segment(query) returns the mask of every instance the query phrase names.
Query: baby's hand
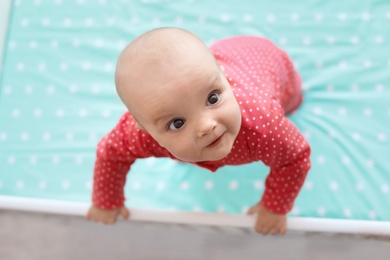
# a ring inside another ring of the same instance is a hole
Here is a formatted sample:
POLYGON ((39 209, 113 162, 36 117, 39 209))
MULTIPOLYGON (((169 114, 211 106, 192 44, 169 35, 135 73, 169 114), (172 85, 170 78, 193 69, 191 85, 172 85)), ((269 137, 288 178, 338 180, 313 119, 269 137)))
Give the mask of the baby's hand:
POLYGON ((121 207, 116 209, 110 210, 106 210, 95 207, 97 206, 92 205, 86 215, 86 219, 92 221, 98 222, 106 224, 113 224, 116 222, 118 215, 121 215, 124 220, 128 219, 130 214, 128 209, 124 206, 121 207))
POLYGON ((287 221, 286 215, 282 215, 273 213, 269 211, 259 203, 249 209, 247 213, 247 214, 252 215, 256 213, 257 213, 257 217, 255 225, 255 231, 264 235, 270 234, 274 235, 275 234, 285 234, 286 231, 287 221))

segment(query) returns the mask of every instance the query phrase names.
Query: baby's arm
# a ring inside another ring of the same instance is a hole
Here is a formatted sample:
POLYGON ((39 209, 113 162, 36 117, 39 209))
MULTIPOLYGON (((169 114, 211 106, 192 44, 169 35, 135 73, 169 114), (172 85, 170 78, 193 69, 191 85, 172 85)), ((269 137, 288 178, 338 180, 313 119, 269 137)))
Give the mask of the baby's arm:
POLYGON ((130 215, 124 204, 125 199, 124 192, 124 187, 126 180, 126 176, 130 168, 131 164, 135 161, 136 157, 129 149, 128 140, 132 130, 131 119, 127 113, 120 120, 115 128, 102 138, 98 145, 96 153, 96 159, 94 167, 92 204, 86 216, 88 220, 110 224, 115 222, 119 213, 125 220, 130 215))
POLYGON ((249 210, 250 214, 257 213, 256 230, 261 233, 265 234, 272 233, 284 233, 286 228, 286 214, 292 209, 294 202, 300 191, 310 167, 310 146, 294 124, 285 117, 283 109, 276 102, 270 105, 269 114, 263 117, 269 119, 263 132, 257 153, 265 164, 270 167, 270 172, 265 181, 265 190, 260 202, 249 210))

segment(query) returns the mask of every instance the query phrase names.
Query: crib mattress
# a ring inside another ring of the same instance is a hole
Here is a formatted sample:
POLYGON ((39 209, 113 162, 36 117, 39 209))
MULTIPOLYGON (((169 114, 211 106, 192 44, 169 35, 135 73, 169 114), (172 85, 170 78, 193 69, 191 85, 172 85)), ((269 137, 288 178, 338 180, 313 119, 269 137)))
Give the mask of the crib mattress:
MULTIPOLYGON (((364 0, 358 5, 353 1, 238 1, 190 0, 186 1, 140 0, 93 1, 89 0, 66 1, 56 0, 14 0, 12 6, 4 50, 0 92, 0 195, 86 203, 90 202, 92 172, 97 142, 116 122, 125 110, 115 92, 113 76, 117 57, 126 44, 140 34, 155 27, 168 26, 182 27, 193 32, 209 44, 220 38, 236 35, 255 35, 267 37, 289 53, 303 79, 304 101, 300 109, 289 117, 305 135, 312 147, 312 168, 289 216, 331 219, 390 221, 390 145, 390 3, 384 0, 372 1, 364 0)), ((260 162, 239 166, 226 166, 213 174, 204 169, 166 159, 151 158, 137 161, 128 176, 126 190, 128 207, 195 212, 242 213, 261 198, 268 169, 260 162)))

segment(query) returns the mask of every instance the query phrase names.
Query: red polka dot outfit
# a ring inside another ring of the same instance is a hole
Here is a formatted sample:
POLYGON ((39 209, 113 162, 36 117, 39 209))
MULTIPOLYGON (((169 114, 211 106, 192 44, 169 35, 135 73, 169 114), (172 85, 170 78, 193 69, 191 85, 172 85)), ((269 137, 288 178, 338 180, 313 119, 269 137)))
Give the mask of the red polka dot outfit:
MULTIPOLYGON (((285 214, 290 211, 310 168, 310 146, 299 131, 285 116, 299 106, 302 100, 301 87, 301 81, 286 53, 278 48, 271 42, 263 38, 246 36, 240 36, 221 40, 217 42, 210 47, 219 64, 223 66, 225 75, 231 86, 241 109, 242 119, 242 125, 231 152, 223 159, 216 161, 193 163, 199 166, 214 171, 225 165, 238 165, 257 161, 261 161, 270 168, 270 172, 266 179, 264 193, 261 199, 262 205, 274 213, 285 214)), ((135 121, 127 111, 121 118, 115 128, 101 139, 98 145, 94 174, 94 180, 92 201, 95 206, 105 209, 112 209, 122 206, 125 200, 124 189, 127 174, 132 164, 137 158, 158 157, 169 157, 173 159, 177 159, 164 148, 159 145, 150 135, 136 128, 135 121)))

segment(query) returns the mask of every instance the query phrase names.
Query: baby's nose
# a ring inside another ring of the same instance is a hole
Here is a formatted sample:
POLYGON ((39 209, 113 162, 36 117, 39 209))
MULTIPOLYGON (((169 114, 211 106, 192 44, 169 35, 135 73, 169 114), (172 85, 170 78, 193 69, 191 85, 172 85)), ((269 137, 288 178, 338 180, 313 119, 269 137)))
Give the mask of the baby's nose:
POLYGON ((198 137, 202 137, 206 135, 211 134, 213 132, 217 125, 217 122, 215 120, 209 119, 207 120, 205 120, 201 121, 198 130, 198 137))

